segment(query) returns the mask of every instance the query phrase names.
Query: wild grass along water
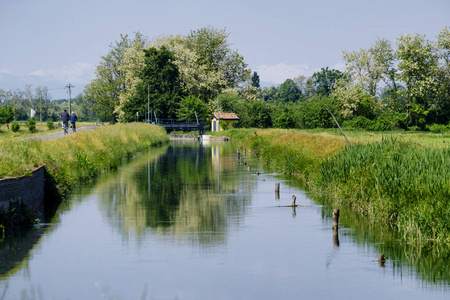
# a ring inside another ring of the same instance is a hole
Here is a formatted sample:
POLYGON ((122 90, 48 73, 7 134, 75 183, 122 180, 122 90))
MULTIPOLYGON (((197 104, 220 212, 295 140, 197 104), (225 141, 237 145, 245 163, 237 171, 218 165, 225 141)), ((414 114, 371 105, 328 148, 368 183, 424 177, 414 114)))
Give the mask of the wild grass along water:
POLYGON ((169 140, 164 129, 149 124, 131 123, 102 126, 94 130, 81 131, 63 138, 48 140, 17 140, 11 139, 3 140, 0 146, 0 177, 15 177, 27 174, 39 166, 45 165, 48 172, 57 185, 59 192, 63 195, 80 184, 90 180, 100 173, 117 168, 122 160, 126 159, 138 152, 169 140))
POLYGON ((324 195, 336 206, 349 207, 376 222, 388 222, 396 226, 406 242, 413 243, 450 243, 450 152, 443 138, 443 146, 430 146, 423 142, 417 143, 410 137, 404 139, 398 134, 375 141, 372 136, 370 141, 363 138, 351 140, 353 146, 347 147, 343 138, 325 133, 308 133, 303 131, 285 130, 240 130, 230 132, 230 136, 239 140, 240 147, 251 149, 261 157, 268 167, 276 171, 302 176, 314 193, 324 195))

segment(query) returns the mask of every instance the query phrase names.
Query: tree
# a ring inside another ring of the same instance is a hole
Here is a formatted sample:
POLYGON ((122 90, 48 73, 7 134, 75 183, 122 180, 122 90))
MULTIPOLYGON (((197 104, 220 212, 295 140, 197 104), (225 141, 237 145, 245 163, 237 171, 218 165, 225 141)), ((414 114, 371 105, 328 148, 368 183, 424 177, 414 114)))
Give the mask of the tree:
POLYGON ((179 108, 177 112, 178 119, 195 119, 196 115, 195 114, 196 112, 198 119, 204 120, 208 120, 211 114, 211 112, 207 104, 206 104, 196 97, 191 95, 190 96, 184 97, 179 104, 179 108))
POLYGON ((338 70, 332 69, 328 69, 328 67, 324 68, 321 68, 321 70, 317 72, 316 72, 312 75, 312 79, 314 83, 315 87, 316 93, 323 96, 329 96, 333 90, 336 81, 343 76, 343 73, 338 70))
POLYGON ((411 34, 406 34, 397 38, 398 45, 396 55, 399 60, 398 66, 399 74, 399 78, 405 83, 407 103, 406 110, 410 125, 421 125, 416 123, 417 119, 413 119, 410 109, 412 103, 416 103, 416 110, 427 112, 430 107, 429 101, 433 96, 433 92, 436 88, 434 80, 434 76, 437 68, 437 57, 435 54, 433 45, 423 35, 411 34), (421 107, 417 109, 417 105, 421 107))
POLYGON ((169 119, 176 118, 180 101, 183 95, 180 84, 178 68, 174 63, 174 54, 164 47, 159 49, 153 48, 144 50, 145 58, 145 65, 139 76, 142 80, 136 87, 136 94, 127 102, 123 103, 122 110, 123 112, 122 121, 129 122, 136 120, 136 113, 144 117, 148 108, 148 101, 150 98, 150 108, 154 111, 159 119, 169 119))
POLYGON ((123 70, 119 67, 122 65, 126 49, 137 43, 145 44, 145 39, 139 32, 135 34, 134 41, 130 40, 127 35, 121 35, 121 40, 110 45, 110 51, 106 56, 102 56, 100 63, 96 69, 96 78, 89 83, 85 89, 84 93, 94 104, 95 109, 100 117, 102 121, 106 121, 114 123, 117 119, 117 112, 114 111, 119 102, 119 95, 126 90, 126 79, 123 70))
POLYGON ((260 88, 260 79, 258 74, 255 70, 255 73, 254 71, 251 79, 252 83, 252 87, 260 88))
POLYGON ((439 60, 435 78, 436 82, 436 94, 433 100, 433 109, 428 117, 433 118, 433 122, 444 124, 449 122, 450 118, 450 32, 449 28, 445 28, 438 33, 436 46, 438 58, 439 60))
POLYGON ((363 87, 360 86, 357 81, 346 79, 349 77, 345 76, 337 80, 334 91, 332 92, 332 96, 334 96, 338 102, 340 107, 339 115, 346 119, 350 119, 356 116, 363 116, 369 118, 369 119, 374 117, 375 100, 374 97, 366 92, 363 87))
POLYGON ((286 79, 285 82, 280 85, 279 89, 279 93, 278 97, 279 101, 284 103, 288 102, 292 102, 292 103, 296 102, 302 98, 302 94, 300 89, 299 88, 294 82, 292 79, 286 79))
POLYGON ((5 124, 7 124, 9 129, 9 123, 11 123, 14 119, 14 110, 12 106, 5 105, 1 105, 3 106, 0 106, 0 125, 5 124))
POLYGON ((377 90, 378 84, 381 79, 382 75, 382 68, 377 64, 375 62, 369 51, 362 48, 359 52, 354 51, 352 52, 343 51, 343 58, 345 61, 347 69, 347 73, 352 76, 353 80, 357 81, 357 85, 362 88, 374 98, 377 94, 377 90))
POLYGON ((243 58, 237 51, 231 49, 227 41, 229 34, 222 29, 217 29, 213 27, 206 27, 195 31, 191 31, 189 35, 183 36, 160 37, 154 41, 153 46, 158 48, 164 46, 173 51, 176 59, 174 63, 176 64, 179 70, 183 88, 185 93, 193 95, 206 103, 215 99, 217 93, 238 87, 242 83, 248 80, 250 76, 250 71, 248 70, 243 58))

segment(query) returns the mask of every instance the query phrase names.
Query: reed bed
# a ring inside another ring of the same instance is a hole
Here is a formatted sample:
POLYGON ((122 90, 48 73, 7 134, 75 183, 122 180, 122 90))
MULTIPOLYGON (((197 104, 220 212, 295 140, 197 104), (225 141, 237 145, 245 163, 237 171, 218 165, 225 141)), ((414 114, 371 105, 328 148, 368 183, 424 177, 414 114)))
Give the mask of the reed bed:
POLYGON ((449 240, 450 218, 450 150, 442 148, 431 148, 390 138, 382 141, 363 145, 359 144, 346 148, 337 155, 326 160, 322 165, 319 186, 335 199, 339 199, 341 205, 350 207, 376 221, 389 221, 395 224, 408 242, 419 242, 423 240, 438 241, 449 240))
POLYGON ((118 167, 122 161, 128 159, 138 152, 168 141, 167 135, 164 129, 149 124, 131 123, 102 126, 93 130, 81 131, 62 138, 47 140, 3 140, 0 146, 0 178, 21 176, 30 172, 41 165, 45 165, 47 171, 56 185, 60 194, 65 195, 73 188, 94 178, 99 174, 118 167))
POLYGON ((316 196, 326 196, 334 207, 349 207, 375 222, 387 222, 396 227, 406 243, 450 243, 450 151, 446 145, 447 140, 436 146, 430 146, 422 141, 416 142, 413 136, 404 137, 398 134, 394 134, 387 137, 382 136, 375 141, 362 138, 351 140, 352 146, 347 146, 341 137, 324 133, 315 133, 292 130, 239 130, 230 132, 230 136, 238 140, 239 147, 251 149, 273 170, 295 175, 303 178, 316 196))

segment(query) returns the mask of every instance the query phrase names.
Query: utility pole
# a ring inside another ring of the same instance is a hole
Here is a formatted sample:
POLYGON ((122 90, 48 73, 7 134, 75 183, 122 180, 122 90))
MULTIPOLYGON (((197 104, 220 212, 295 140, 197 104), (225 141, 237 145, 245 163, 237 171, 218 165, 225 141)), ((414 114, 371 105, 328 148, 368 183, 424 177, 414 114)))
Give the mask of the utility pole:
POLYGON ((71 114, 71 88, 75 87, 69 83, 65 88, 68 88, 68 97, 69 95, 68 104, 68 113, 71 114))
POLYGON ((219 92, 217 92, 217 108, 218 114, 217 127, 217 131, 220 131, 220 117, 219 102, 219 92))

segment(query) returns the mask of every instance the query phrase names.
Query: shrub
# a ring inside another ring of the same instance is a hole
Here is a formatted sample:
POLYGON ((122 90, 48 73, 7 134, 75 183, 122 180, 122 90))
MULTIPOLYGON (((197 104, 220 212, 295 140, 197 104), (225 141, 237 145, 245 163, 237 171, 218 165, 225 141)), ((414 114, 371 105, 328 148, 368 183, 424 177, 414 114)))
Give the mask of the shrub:
POLYGON ((11 130, 14 132, 18 132, 20 130, 20 126, 18 122, 14 121, 15 122, 12 122, 11 126, 11 130))
POLYGON ((30 132, 34 133, 35 131, 36 133, 36 121, 34 117, 29 119, 28 118, 26 125, 27 123, 27 126, 30 132))
POLYGON ((54 127, 56 127, 54 122, 52 120, 48 120, 47 122, 47 126, 49 130, 52 130, 56 128, 54 127))
POLYGON ((426 129, 434 133, 441 133, 447 131, 447 126, 440 124, 431 124, 426 126, 426 129))

